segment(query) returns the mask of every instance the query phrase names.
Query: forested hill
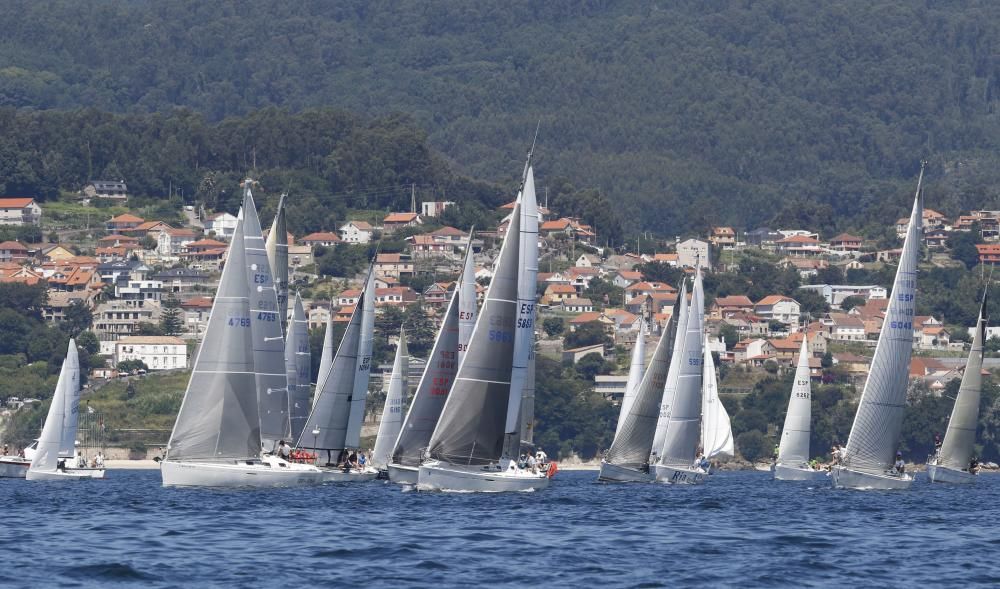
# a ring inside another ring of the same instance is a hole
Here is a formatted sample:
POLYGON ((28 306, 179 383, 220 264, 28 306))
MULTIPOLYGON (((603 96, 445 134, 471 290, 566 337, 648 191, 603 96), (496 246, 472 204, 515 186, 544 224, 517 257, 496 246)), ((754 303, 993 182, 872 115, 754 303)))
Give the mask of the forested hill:
POLYGON ((598 187, 613 201, 626 224, 670 233, 725 221, 745 229, 762 222, 872 231, 904 213, 921 157, 932 160, 927 204, 950 214, 971 206, 998 206, 998 100, 1000 96, 1000 14, 992 0, 917 2, 862 0, 819 3, 790 1, 578 1, 466 3, 443 0, 255 3, 156 2, 23 2, 5 3, 4 41, 0 45, 0 104, 36 108, 92 107, 114 111, 151 111, 186 105, 216 120, 274 104, 293 110, 330 105, 371 114, 409 112, 429 135, 430 143, 472 176, 508 183, 540 118, 538 166, 549 178, 568 177, 579 187, 598 187))

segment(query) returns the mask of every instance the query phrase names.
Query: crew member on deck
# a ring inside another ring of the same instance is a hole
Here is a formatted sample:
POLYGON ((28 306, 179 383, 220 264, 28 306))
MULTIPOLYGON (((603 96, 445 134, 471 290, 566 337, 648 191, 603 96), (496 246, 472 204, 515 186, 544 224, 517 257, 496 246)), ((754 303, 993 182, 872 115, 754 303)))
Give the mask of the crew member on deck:
POLYGON ((896 460, 894 466, 895 472, 900 475, 903 475, 905 472, 905 464, 903 460, 901 452, 897 451, 896 456, 896 460))

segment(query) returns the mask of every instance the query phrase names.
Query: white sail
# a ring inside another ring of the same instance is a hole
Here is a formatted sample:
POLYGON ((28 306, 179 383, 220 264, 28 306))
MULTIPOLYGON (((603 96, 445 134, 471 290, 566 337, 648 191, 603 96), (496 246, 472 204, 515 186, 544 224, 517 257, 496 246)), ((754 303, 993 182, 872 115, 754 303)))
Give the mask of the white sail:
POLYGON ((261 447, 257 393, 254 375, 254 367, 243 233, 242 215, 235 229, 205 332, 168 445, 167 461, 205 461, 259 458, 261 447))
POLYGON ((287 334, 287 326, 289 279, 287 230, 285 211, 285 195, 282 193, 278 206, 265 246, 277 295, 277 306, 282 328, 282 332, 287 334))
POLYGON ((289 440, 291 435, 286 367, 284 361, 284 340, 282 330, 282 314, 279 310, 277 290, 272 274, 249 182, 247 182, 243 200, 245 267, 249 290, 251 330, 254 355, 254 362, 260 417, 260 434, 266 451, 272 451, 280 440, 289 440))
POLYGON ((291 428, 291 440, 297 440, 301 433, 310 409, 311 355, 308 328, 308 323, 301 298, 297 292, 294 301, 291 326, 288 331, 285 347, 286 372, 288 376, 289 406, 289 417, 291 428))
POLYGON ((374 467, 382 469, 386 468, 391 461, 394 445, 400 433, 403 416, 402 409, 408 386, 408 367, 409 363, 405 332, 401 330, 397 349, 384 405, 371 461, 374 467))
POLYGON ((519 446, 513 449, 512 456, 516 457, 519 452, 523 389, 527 383, 529 356, 534 345, 535 305, 537 290, 538 250, 538 215, 532 167, 528 165, 520 199, 519 216, 510 220, 512 225, 516 220, 519 224, 517 302, 512 371, 508 399, 505 432, 519 446))
POLYGON ((681 370, 681 363, 684 356, 684 349, 688 319, 689 307, 687 300, 687 285, 686 280, 682 280, 678 298, 673 311, 676 315, 672 335, 674 339, 670 346, 671 352, 669 367, 665 382, 657 400, 657 418, 651 447, 647 449, 650 464, 658 462, 670 417, 670 408, 676 394, 681 370))
POLYGON ((644 321, 640 321, 640 325, 632 353, 630 368, 623 398, 621 404, 619 418, 615 434, 617 436, 623 425, 625 416, 627 416, 637 393, 638 387, 642 380, 645 367, 645 325, 644 321))
POLYGON ((647 368, 637 389, 634 401, 630 404, 628 412, 622 411, 615 437, 605 457, 607 463, 637 470, 648 469, 648 462, 660 411, 661 402, 669 369, 673 364, 672 359, 678 326, 684 301, 679 297, 675 302, 671 316, 661 334, 647 368))
POLYGON ((975 436, 978 422, 980 401, 982 386, 982 371, 986 322, 985 313, 986 299, 985 295, 980 310, 972 345, 958 394, 949 420, 948 427, 940 451, 938 464, 952 469, 967 470, 974 452, 975 436))
MULTIPOLYGON (((321 379, 325 379, 331 372, 335 354, 338 350, 335 346, 333 339, 333 326, 334 306, 331 300, 324 335, 324 341, 321 353, 317 374, 316 391, 312 398, 312 407, 314 408, 319 398, 321 379)), ((355 314, 357 311, 357 307, 355 307, 355 314)), ((360 314, 357 319, 360 321, 360 314)), ((346 337, 346 330, 344 336, 346 337)))
POLYGON ((364 417, 370 376, 372 351, 374 336, 375 298, 374 271, 370 269, 365 289, 365 295, 361 303, 362 318, 354 380, 350 400, 350 409, 345 442, 347 448, 358 448, 360 444, 360 434, 364 417))
POLYGON ((520 441, 522 446, 532 446, 534 442, 535 418, 535 359, 536 353, 533 347, 529 352, 526 381, 522 394, 519 431, 520 433, 520 441))
POLYGON ((76 417, 78 413, 80 394, 79 358, 75 342, 71 339, 68 345, 67 354, 64 360, 45 422, 29 470, 52 472, 57 470, 60 456, 74 456, 76 429, 76 417), (68 445, 68 449, 63 448, 68 445))
POLYGON ((885 316, 872 361, 869 375, 865 384, 842 462, 847 469, 877 474, 883 473, 891 467, 900 437, 905 404, 912 348, 913 324, 917 276, 917 266, 922 238, 922 197, 921 190, 923 170, 922 168, 904 245, 885 316))
POLYGON ((703 353, 702 354, 704 310, 703 290, 701 273, 699 268, 696 273, 686 328, 683 354, 680 359, 680 367, 677 386, 669 411, 670 415, 666 430, 662 449, 659 456, 659 463, 666 466, 689 467, 695 459, 700 436, 702 405, 703 353))
POLYGON ((777 462, 788 466, 801 466, 807 464, 810 458, 809 454, 811 429, 811 389, 808 344, 808 332, 804 332, 794 379, 780 441, 777 462))
POLYGON ((727 411, 719 398, 717 377, 714 359, 708 346, 706 335, 704 350, 702 429, 701 443, 705 457, 709 459, 716 458, 732 458, 735 451, 730 419, 727 411))

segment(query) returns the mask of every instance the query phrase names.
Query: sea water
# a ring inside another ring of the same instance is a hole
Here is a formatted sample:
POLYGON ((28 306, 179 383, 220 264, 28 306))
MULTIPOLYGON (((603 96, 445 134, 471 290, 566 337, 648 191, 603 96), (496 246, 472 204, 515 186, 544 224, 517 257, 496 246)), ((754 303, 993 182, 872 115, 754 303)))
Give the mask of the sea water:
POLYGON ((292 489, 221 491, 162 488, 157 471, 110 471, 105 481, 43 483, 0 478, 0 563, 0 586, 283 587, 568 587, 806 586, 1000 585, 1000 475, 983 474, 974 486, 931 485, 921 476, 909 491, 848 491, 831 489, 828 484, 775 482, 763 472, 719 473, 699 487, 595 483, 596 472, 559 472, 548 491, 517 494, 457 494, 417 492, 380 481, 292 489))

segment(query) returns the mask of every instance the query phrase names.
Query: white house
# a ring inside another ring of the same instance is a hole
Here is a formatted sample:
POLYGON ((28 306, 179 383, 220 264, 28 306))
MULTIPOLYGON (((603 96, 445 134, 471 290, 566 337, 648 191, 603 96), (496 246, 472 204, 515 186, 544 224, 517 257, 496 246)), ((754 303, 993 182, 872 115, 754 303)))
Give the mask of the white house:
POLYGON ((88 185, 83 188, 83 194, 90 198, 97 198, 106 199, 124 202, 128 200, 128 190, 125 181, 92 180, 88 185))
POLYGON ((780 295, 770 295, 757 302, 754 306, 754 313, 763 318, 769 320, 776 320, 787 325, 797 325, 800 313, 800 304, 792 298, 780 295))
POLYGON ((350 221, 339 227, 341 239, 346 243, 365 244, 371 241, 374 231, 373 227, 369 223, 362 221, 350 221))
POLYGON ((35 202, 33 198, 0 198, 0 225, 39 225, 42 212, 40 206, 35 202))
POLYGON ((179 338, 170 336, 132 336, 119 339, 115 345, 114 360, 116 364, 130 360, 140 360, 151 370, 159 370, 181 368, 187 368, 187 347, 184 341, 179 338))
POLYGON ((238 221, 237 217, 227 212, 221 212, 210 216, 204 221, 204 226, 206 234, 213 232, 216 237, 231 239, 235 230, 238 221))
POLYGON ((711 268, 709 243, 698 239, 691 238, 680 242, 676 245, 678 260, 678 264, 682 267, 694 268, 699 266, 703 269, 707 269, 711 268))
POLYGON ((421 203, 421 215, 427 217, 437 217, 449 207, 455 205, 455 202, 451 201, 426 201, 421 203))
POLYGON ((819 321, 828 331, 831 340, 846 341, 862 341, 866 340, 865 325, 864 323, 858 316, 842 313, 831 313, 819 321))

